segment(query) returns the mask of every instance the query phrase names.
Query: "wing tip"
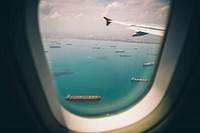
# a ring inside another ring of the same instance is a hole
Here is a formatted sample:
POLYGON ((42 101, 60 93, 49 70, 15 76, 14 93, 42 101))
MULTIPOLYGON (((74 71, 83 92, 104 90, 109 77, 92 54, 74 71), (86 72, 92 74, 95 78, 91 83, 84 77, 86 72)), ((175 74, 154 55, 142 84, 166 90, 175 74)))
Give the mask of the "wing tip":
POLYGON ((111 22, 112 20, 106 17, 102 17, 106 20, 106 26, 108 26, 111 22))

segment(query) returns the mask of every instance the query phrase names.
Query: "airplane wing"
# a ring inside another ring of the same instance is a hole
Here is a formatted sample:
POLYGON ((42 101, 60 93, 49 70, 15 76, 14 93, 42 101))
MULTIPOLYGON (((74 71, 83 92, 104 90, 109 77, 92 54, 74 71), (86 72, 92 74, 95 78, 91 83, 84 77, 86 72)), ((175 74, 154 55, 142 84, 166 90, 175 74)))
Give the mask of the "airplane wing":
POLYGON ((124 25, 129 27, 127 28, 135 31, 137 32, 131 36, 134 36, 132 37, 136 36, 140 36, 148 34, 152 34, 160 36, 163 36, 165 31, 165 27, 163 26, 148 25, 146 24, 133 24, 126 22, 113 20, 109 18, 105 17, 103 17, 106 21, 106 26, 108 26, 112 23, 114 23, 124 25))

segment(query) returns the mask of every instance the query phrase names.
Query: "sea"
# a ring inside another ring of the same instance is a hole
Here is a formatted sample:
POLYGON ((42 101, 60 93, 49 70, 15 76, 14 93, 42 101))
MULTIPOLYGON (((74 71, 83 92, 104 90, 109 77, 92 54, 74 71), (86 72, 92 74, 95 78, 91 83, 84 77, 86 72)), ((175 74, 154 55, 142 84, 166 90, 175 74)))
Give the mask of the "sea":
POLYGON ((119 113, 132 107, 138 103, 149 91, 154 77, 161 45, 160 44, 131 42, 99 40, 74 39, 49 37, 43 39, 44 54, 45 53, 55 90, 58 98, 62 106, 67 110, 76 115, 90 117, 100 117, 106 115, 111 115, 119 113), (65 98, 68 94, 73 95, 96 95, 102 98, 99 100, 65 100, 65 98), (139 82, 131 81, 132 77, 137 78, 143 78, 148 79, 148 82, 139 82), (155 62, 155 65, 145 66, 142 65, 146 62, 155 62))

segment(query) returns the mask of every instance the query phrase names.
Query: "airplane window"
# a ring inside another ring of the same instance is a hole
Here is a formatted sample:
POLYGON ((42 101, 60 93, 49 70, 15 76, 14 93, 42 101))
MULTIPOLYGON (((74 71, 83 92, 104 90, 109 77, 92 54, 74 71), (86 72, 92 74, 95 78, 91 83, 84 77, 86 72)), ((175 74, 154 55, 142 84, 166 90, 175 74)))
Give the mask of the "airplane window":
POLYGON ((150 90, 156 71, 163 39, 166 29, 167 22, 170 9, 170 0, 118 0, 95 0, 87 1, 69 0, 65 1, 61 0, 41 0, 39 6, 39 20, 40 28, 43 44, 43 50, 45 54, 58 100, 64 109, 75 115, 90 118, 103 117, 107 117, 121 113, 137 105, 147 94, 150 90))

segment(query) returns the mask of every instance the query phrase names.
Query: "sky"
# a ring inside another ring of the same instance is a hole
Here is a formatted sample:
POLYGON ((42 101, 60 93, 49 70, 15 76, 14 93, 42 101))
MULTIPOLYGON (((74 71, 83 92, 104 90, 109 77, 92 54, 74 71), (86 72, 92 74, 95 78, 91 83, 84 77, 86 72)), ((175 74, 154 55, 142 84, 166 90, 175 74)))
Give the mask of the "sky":
POLYGON ((118 34, 125 35, 125 36, 129 35, 131 36, 134 32, 130 30, 125 26, 115 24, 111 24, 107 27, 104 19, 102 18, 105 16, 115 20, 125 21, 130 22, 138 22, 154 24, 161 25, 165 25, 169 11, 170 7, 170 0, 41 0, 39 6, 39 19, 40 29, 43 34, 62 34, 82 36, 93 36, 112 35, 114 36, 118 34))

